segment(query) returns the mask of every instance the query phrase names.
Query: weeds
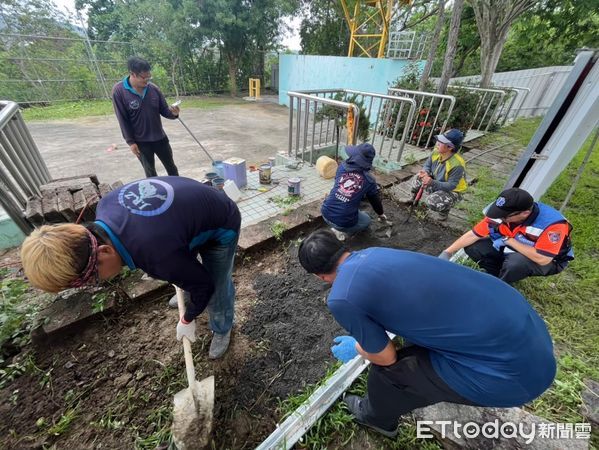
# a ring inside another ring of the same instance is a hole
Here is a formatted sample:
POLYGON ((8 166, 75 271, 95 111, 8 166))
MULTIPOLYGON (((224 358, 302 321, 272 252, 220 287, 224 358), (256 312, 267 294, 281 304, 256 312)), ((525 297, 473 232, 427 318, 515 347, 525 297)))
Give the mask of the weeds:
POLYGON ((98 313, 104 311, 104 308, 105 309, 110 296, 110 294, 103 292, 99 292, 101 293, 97 293, 93 294, 92 299, 92 310, 94 313, 98 313))
POLYGON ((270 228, 273 235, 278 242, 282 239, 283 234, 287 229, 287 225, 284 223, 280 221, 275 221, 271 226, 270 228))
POLYGON ((64 434, 74 420, 77 416, 78 412, 76 407, 68 409, 65 412, 56 423, 47 430, 48 435, 57 436, 64 434))
POLYGON ((269 199, 269 200, 277 206, 281 208, 288 208, 299 202, 301 197, 299 196, 274 196, 269 199))

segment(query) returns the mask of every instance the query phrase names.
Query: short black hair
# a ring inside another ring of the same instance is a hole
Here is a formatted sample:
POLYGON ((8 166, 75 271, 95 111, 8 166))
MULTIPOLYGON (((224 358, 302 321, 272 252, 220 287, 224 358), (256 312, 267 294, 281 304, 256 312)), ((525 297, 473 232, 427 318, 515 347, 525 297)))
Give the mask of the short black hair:
POLYGON ((127 61, 127 66, 130 73, 138 74, 151 71, 151 67, 148 61, 136 56, 131 56, 127 61))
POLYGON ((329 274, 334 270, 341 256, 348 250, 342 242, 337 239, 333 232, 327 229, 322 229, 314 232, 304 239, 300 245, 298 252, 298 257, 301 265, 307 272, 315 274, 329 274))

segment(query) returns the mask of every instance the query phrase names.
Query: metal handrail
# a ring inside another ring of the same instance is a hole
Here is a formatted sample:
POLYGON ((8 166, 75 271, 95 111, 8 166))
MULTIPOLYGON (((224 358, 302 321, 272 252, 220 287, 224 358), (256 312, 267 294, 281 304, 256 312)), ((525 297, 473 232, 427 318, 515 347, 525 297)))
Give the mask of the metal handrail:
POLYGON ((401 158, 405 144, 407 133, 412 123, 416 106, 416 102, 411 98, 348 89, 338 88, 336 89, 305 90, 299 91, 310 95, 329 94, 336 94, 338 93, 360 97, 365 104, 366 115, 374 126, 370 127, 373 132, 369 141, 373 146, 377 148, 377 153, 390 159, 395 149, 397 149, 397 154, 394 158, 399 162, 401 158), (388 127, 393 129, 390 140, 385 138, 388 136, 385 123, 389 122, 394 112, 394 108, 393 103, 402 103, 396 113, 395 122, 388 127), (399 134, 400 122, 404 112, 405 103, 409 107, 406 118, 406 122, 401 133, 401 138, 397 139, 397 135, 399 134), (379 128, 379 121, 383 129, 379 128), (377 144, 377 137, 381 139, 377 144), (387 150, 384 148, 387 143, 387 150), (375 105, 375 100, 379 102, 375 105))
MULTIPOLYGON (((352 109, 354 116, 354 127, 352 136, 348 141, 355 142, 359 123, 359 109, 356 104, 316 96, 296 91, 289 91, 288 93, 290 100, 289 127, 289 142, 288 155, 298 158, 298 153, 301 147, 301 159, 305 160, 308 143, 310 146, 310 155, 309 160, 310 164, 314 164, 313 155, 315 148, 315 131, 316 123, 315 116, 318 110, 319 104, 332 106, 341 110, 346 111, 352 109), (297 99, 297 115, 295 119, 295 147, 294 144, 294 107, 295 99, 297 99), (312 132, 310 141, 308 138, 308 132, 310 117, 312 113, 312 132), (303 138, 300 143, 300 138, 302 127, 302 112, 303 114, 303 138), (312 108, 311 103, 314 104, 312 108)), ((334 143, 328 140, 329 122, 327 121, 327 133, 324 144, 322 140, 322 121, 320 132, 318 146, 334 143)))
POLYGON ((498 112, 504 101, 507 94, 505 91, 497 89, 481 88, 476 87, 455 85, 452 84, 448 87, 453 88, 464 89, 477 92, 481 92, 483 93, 478 103, 475 111, 470 129, 474 129, 483 131, 483 125, 487 118, 487 122, 484 131, 488 131, 490 127, 495 121, 498 112), (490 99, 483 113, 477 126, 475 126, 478 117, 484 106, 486 98, 490 95, 490 99), (489 111, 493 102, 492 101, 497 94, 498 98, 498 102, 493 111, 489 115, 489 111))

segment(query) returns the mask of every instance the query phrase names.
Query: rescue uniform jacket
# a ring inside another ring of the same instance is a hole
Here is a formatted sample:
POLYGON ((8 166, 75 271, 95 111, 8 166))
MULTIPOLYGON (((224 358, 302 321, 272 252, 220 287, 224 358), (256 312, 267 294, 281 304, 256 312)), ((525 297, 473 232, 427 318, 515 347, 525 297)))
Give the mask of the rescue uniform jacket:
POLYGON ((191 294, 191 301, 183 318, 190 322, 205 309, 214 291, 214 284, 208 272, 196 258, 199 252, 204 245, 227 245, 236 241, 240 230, 241 218, 237 205, 220 190, 184 177, 154 177, 130 183, 104 196, 98 204, 95 223, 105 230, 126 265, 131 269, 139 268, 152 277, 170 282, 191 294))
POLYGON ((445 161, 441 161, 441 154, 435 151, 427 160, 423 166, 423 170, 429 174, 433 179, 430 185, 432 191, 442 190, 449 192, 463 193, 467 188, 467 184, 465 178, 465 161, 461 156, 455 153, 445 161))
MULTIPOLYGON (((486 237, 494 233, 498 233, 505 237, 511 237, 524 244, 535 248, 537 252, 543 255, 552 257, 557 262, 569 261, 575 259, 570 237, 572 226, 562 214, 550 206, 539 202, 535 202, 530 216, 522 224, 512 224, 498 223, 487 217, 474 226, 472 230, 478 237, 486 237)), ((504 253, 515 252, 506 245, 504 253)))

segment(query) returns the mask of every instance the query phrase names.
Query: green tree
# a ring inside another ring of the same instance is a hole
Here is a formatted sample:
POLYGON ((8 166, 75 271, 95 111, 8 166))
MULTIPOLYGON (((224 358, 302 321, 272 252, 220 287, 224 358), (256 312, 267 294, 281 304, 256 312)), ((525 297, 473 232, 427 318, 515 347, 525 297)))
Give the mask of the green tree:
POLYGON ((302 53, 307 54, 342 56, 347 55, 349 40, 349 30, 343 14, 343 11, 338 0, 315 0, 306 6, 300 28, 300 33, 302 53))

